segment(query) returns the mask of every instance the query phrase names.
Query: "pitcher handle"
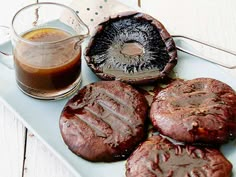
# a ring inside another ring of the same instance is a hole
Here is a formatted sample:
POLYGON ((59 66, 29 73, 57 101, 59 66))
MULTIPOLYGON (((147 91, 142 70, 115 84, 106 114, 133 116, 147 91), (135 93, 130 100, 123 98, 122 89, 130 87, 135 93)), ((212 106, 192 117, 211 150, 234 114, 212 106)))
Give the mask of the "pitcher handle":
MULTIPOLYGON (((3 51, 3 50, 0 46, 0 62, 4 64, 7 67, 11 69, 13 69, 13 61, 12 57, 13 55, 14 54, 10 53, 3 51)), ((0 44, 1 44, 9 40, 10 40, 10 28, 6 26, 0 25, 0 44)))

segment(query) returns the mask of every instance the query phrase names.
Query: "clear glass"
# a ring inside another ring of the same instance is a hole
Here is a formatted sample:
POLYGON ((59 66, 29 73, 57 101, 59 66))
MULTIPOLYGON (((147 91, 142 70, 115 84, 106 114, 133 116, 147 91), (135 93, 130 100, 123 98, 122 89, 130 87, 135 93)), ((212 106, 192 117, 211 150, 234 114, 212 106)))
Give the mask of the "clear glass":
POLYGON ((18 11, 13 18, 12 23, 12 32, 11 39, 13 47, 14 68, 15 70, 16 80, 19 87, 24 93, 32 97, 40 99, 60 99, 70 95, 78 88, 81 80, 81 42, 89 35, 89 29, 81 20, 75 12, 75 11, 68 7, 57 3, 40 3, 27 6, 18 11))

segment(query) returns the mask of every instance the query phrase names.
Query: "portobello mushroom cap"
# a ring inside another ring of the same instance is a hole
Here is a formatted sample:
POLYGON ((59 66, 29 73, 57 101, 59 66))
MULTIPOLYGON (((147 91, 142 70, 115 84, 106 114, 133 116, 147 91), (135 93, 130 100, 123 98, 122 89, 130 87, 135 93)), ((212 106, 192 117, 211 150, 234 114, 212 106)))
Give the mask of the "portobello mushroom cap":
POLYGON ((118 80, 132 84, 146 84, 163 78, 167 76, 177 63, 177 50, 173 39, 162 24, 157 20, 149 15, 138 12, 125 12, 112 17, 101 23, 97 27, 94 34, 92 36, 85 51, 85 58, 88 65, 98 77, 104 80, 118 80))

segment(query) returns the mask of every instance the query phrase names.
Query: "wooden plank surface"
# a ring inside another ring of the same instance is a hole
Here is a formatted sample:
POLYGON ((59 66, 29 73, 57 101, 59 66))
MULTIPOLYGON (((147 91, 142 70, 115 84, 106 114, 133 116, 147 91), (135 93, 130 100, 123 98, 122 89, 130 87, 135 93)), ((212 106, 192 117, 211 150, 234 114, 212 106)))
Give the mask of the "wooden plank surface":
MULTIPOLYGON (((26 129, 18 120, 18 119, 0 100, 0 165, 1 177, 22 177, 23 173, 24 155, 25 151, 24 150, 25 145, 26 129)), ((35 0, 17 0, 19 1, 11 0, 1 1, 0 10, 0 25, 10 26, 11 20, 15 12, 22 7, 31 3, 35 0)), ((6 87, 7 90, 7 86, 0 85, 0 87, 6 87)))
POLYGON ((224 1, 220 0, 209 1, 203 0, 148 0, 142 0, 142 8, 146 10, 153 15, 162 22, 171 34, 178 34, 190 36, 212 43, 223 45, 227 48, 235 48, 235 44, 236 32, 236 15, 235 11, 236 5, 236 0, 228 0, 224 1))
POLYGON ((22 175, 22 171, 24 158, 25 136, 26 129, 25 128, 18 120, 16 116, 4 106, 2 102, 0 100, 0 166, 1 176, 4 177, 21 177, 22 175))
MULTIPOLYGON (((202 0, 142 0, 142 8, 162 22, 169 32, 173 35, 182 35, 189 36, 193 38, 231 50, 236 51, 236 15, 235 11, 236 7, 236 0, 228 0, 224 1, 220 0, 208 0, 210 1, 202 0)), ((236 57, 232 58, 225 54, 217 52, 214 50, 210 50, 202 46, 197 46, 194 44, 191 46, 199 48, 202 54, 215 58, 218 60, 224 60, 230 62, 228 59, 232 59, 233 63, 236 63, 236 57)), ((236 76, 235 68, 234 70, 225 69, 225 71, 233 76, 236 76)))
POLYGON ((39 141, 37 137, 35 137, 32 133, 28 132, 27 136, 26 157, 24 168, 24 176, 22 177, 74 177, 71 173, 64 165, 61 161, 59 161, 57 157, 53 154, 39 141))

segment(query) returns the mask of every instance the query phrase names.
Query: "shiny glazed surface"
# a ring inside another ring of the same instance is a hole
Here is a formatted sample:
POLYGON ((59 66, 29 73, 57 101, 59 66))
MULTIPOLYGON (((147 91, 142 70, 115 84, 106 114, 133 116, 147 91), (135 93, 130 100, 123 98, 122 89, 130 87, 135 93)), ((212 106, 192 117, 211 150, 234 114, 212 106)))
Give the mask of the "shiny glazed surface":
POLYGON ((140 141, 142 141, 145 136, 145 122, 147 115, 147 103, 143 95, 129 85, 118 81, 100 81, 88 85, 83 88, 67 103, 62 112, 60 120, 60 128, 62 136, 65 142, 72 151, 78 155, 90 161, 115 161, 124 159, 133 151, 140 141))
POLYGON ((139 146, 129 158, 126 164, 126 176, 129 177, 214 177, 231 177, 232 164, 223 156, 219 150, 201 147, 179 145, 175 145, 168 140, 158 135, 151 137, 146 141, 139 146))
POLYGON ((182 80, 178 80, 168 86, 155 95, 154 100, 151 107, 150 116, 153 124, 160 132, 177 140, 190 143, 208 143, 219 144, 227 142, 231 138, 236 138, 236 95, 233 89, 226 84, 217 80, 209 78, 198 78, 191 80, 184 81, 182 80))

